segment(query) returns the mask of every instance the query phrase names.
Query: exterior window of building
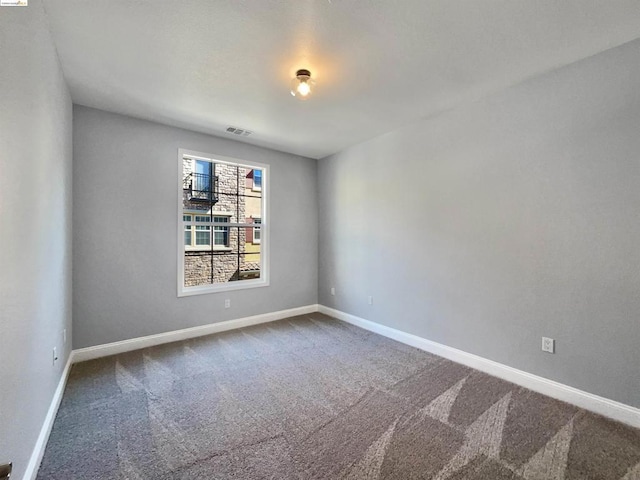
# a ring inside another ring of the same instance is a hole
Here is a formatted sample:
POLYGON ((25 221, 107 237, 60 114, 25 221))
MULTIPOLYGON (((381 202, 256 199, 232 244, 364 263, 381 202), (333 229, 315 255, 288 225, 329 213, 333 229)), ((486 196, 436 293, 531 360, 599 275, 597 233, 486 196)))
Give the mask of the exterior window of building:
POLYGON ((194 160, 194 171, 192 172, 190 180, 191 184, 191 189, 195 197, 205 201, 210 200, 214 190, 214 180, 215 176, 214 169, 214 164, 210 162, 202 160, 194 160))
MULTIPOLYGON (((261 243, 260 240, 260 236, 261 232, 259 226, 258 228, 254 227, 253 230, 253 243, 256 244, 261 243)), ((252 223, 260 225, 261 223, 261 219, 259 218, 254 218, 252 223)))
MULTIPOLYGON (((229 228, 225 226, 214 225, 214 244, 217 246, 222 246, 227 247, 229 244, 229 228)), ((214 219, 214 223, 229 223, 229 217, 215 216, 214 219)))
POLYGON ((261 190, 262 186, 262 171, 256 168, 253 172, 253 189, 256 190, 261 190))
POLYGON ((268 285, 267 228, 266 209, 268 189, 268 166, 247 161, 180 150, 179 159, 181 170, 179 186, 179 221, 178 276, 178 295, 181 296, 268 285))
POLYGON ((211 223, 213 220, 214 228, 214 242, 213 246, 217 248, 229 246, 229 228, 217 225, 221 223, 228 224, 231 214, 217 215, 203 215, 187 214, 183 215, 184 229, 184 244, 187 250, 200 250, 209 248, 211 245, 211 223))
MULTIPOLYGON (((210 246, 210 231, 211 227, 206 225, 194 225, 195 231, 195 246, 210 246)), ((210 222, 210 218, 205 216, 201 216, 195 215, 195 222, 210 222)))
POLYGON ((192 217, 191 215, 183 215, 183 221, 185 226, 184 229, 184 245, 189 247, 192 243, 192 232, 190 224, 192 217))
POLYGON ((205 188, 210 182, 210 178, 212 173, 213 164, 211 162, 200 160, 195 160, 196 173, 203 178, 202 184, 205 188))

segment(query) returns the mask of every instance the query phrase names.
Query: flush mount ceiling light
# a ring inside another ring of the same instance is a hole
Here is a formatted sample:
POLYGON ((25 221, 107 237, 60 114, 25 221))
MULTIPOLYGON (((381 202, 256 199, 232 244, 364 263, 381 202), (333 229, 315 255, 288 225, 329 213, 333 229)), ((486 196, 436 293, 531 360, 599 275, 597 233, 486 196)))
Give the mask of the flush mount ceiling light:
POLYGON ((292 79, 291 86, 291 95, 298 98, 302 100, 306 99, 310 96, 315 85, 315 81, 311 80, 311 72, 306 69, 301 69, 296 72, 296 76, 292 79))

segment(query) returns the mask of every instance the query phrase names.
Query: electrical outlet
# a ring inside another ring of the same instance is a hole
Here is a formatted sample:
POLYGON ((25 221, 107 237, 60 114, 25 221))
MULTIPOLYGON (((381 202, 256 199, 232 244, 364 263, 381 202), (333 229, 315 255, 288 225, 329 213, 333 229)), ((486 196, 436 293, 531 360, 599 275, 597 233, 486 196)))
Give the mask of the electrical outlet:
POLYGON ((551 338, 546 337, 542 337, 542 350, 549 353, 555 353, 555 340, 551 338))
POLYGON ((52 365, 55 365, 56 361, 58 360, 57 349, 56 347, 53 347, 53 360, 52 365))
POLYGON ((231 307, 231 300, 229 299, 225 299, 224 305, 225 309, 227 309, 231 307))
POLYGON ((368 298, 368 304, 371 305, 373 304, 373 298, 374 297, 370 296, 368 298))
POLYGON ((330 292, 332 296, 335 296, 335 287, 331 287, 330 292))
POLYGON ((63 342, 66 347, 67 339, 67 329, 63 329, 63 342))

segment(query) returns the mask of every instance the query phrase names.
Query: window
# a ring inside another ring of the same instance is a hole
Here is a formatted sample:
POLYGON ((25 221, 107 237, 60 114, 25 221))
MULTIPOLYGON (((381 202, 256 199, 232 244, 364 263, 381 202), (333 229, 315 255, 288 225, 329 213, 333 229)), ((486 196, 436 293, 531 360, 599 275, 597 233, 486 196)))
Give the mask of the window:
POLYGON ((250 162, 180 150, 179 214, 178 281, 178 295, 181 296, 268 285, 268 276, 266 204, 268 166, 250 162))
MULTIPOLYGON (((217 226, 217 224, 214 228, 214 245, 227 247, 229 244, 229 228, 224 226, 217 226)), ((214 219, 214 223, 229 223, 229 217, 216 216, 214 219)))
POLYGON ((206 185, 210 180, 212 173, 213 169, 213 165, 211 162, 200 160, 195 160, 196 173, 206 178, 204 183, 202 184, 206 185))
POLYGON ((214 240, 213 247, 217 249, 229 246, 229 234, 228 227, 222 227, 215 224, 228 223, 231 213, 205 214, 199 215, 195 213, 183 215, 184 231, 184 244, 187 250, 199 250, 211 248, 211 225, 212 221, 214 225, 214 240))
POLYGON ((262 171, 258 169, 254 169, 253 174, 253 189, 256 190, 261 190, 262 186, 262 171))
MULTIPOLYGON (((195 246, 210 246, 210 231, 211 227, 204 225, 192 225, 195 229, 195 246)), ((205 216, 201 216, 195 215, 195 222, 210 222, 210 218, 205 216)))
POLYGON ((214 200, 215 195, 215 187, 216 181, 215 170, 215 166, 212 162, 196 159, 193 163, 192 167, 188 176, 190 184, 189 185, 191 197, 191 201, 202 201, 206 202, 214 200))
MULTIPOLYGON (((253 230, 253 243, 256 244, 262 243, 260 241, 260 227, 254 227, 253 230)), ((261 223, 261 218, 254 218, 252 223, 260 225, 261 223)))
POLYGON ((183 221, 185 226, 184 229, 184 245, 189 247, 192 243, 192 228, 190 224, 192 217, 191 215, 183 215, 183 221))

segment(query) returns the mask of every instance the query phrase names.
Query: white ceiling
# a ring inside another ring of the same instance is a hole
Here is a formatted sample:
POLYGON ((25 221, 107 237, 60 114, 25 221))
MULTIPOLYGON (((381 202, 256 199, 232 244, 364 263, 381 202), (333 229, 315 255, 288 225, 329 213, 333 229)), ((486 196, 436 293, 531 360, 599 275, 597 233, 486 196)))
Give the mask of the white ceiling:
POLYGON ((229 124, 256 132, 242 141, 319 159, 348 146, 514 84, 522 80, 640 37, 640 1, 628 0, 44 0, 54 39, 75 103, 216 135, 235 137, 224 132, 229 124), (309 68, 318 84, 314 96, 305 102, 289 96, 289 82, 298 68, 309 68))

